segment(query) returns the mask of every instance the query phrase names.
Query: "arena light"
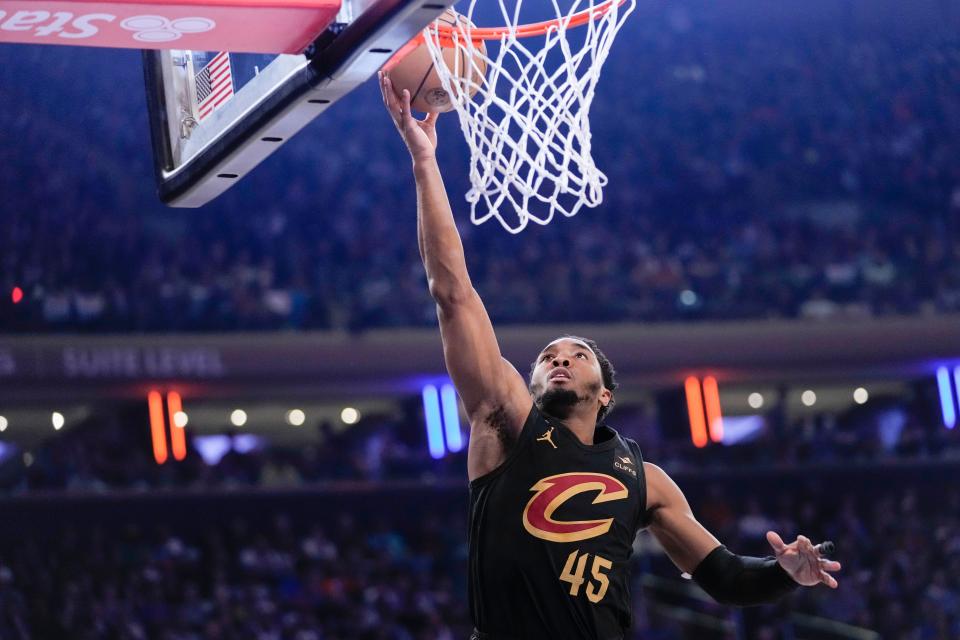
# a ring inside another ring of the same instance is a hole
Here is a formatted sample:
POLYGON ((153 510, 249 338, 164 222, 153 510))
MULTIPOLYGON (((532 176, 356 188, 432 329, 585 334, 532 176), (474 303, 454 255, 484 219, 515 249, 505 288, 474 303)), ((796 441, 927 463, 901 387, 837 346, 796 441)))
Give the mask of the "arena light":
MULTIPOLYGON (((937 369, 936 376, 941 406, 943 423, 948 429, 952 429, 956 426, 957 418, 957 411, 955 407, 951 386, 949 371, 946 366, 942 366, 937 369)), ((956 377, 956 369, 954 372, 956 377)))
POLYGON ((340 418, 345 424, 352 425, 356 424, 360 418, 360 412, 356 409, 352 407, 345 407, 341 412, 340 418))
POLYGON ((231 450, 232 442, 230 436, 221 434, 215 435, 198 435, 193 440, 193 446, 205 463, 209 466, 214 466, 231 450))
POLYGON ((6 417, 1 415, 0 416, 0 432, 2 432, 6 430, 8 426, 8 421, 6 417))
POLYGON ((815 392, 811 390, 805 390, 801 395, 801 401, 805 406, 810 407, 814 406, 817 400, 817 397, 815 392))
POLYGON ((738 416, 727 416, 724 421, 723 445, 730 446, 753 441, 762 436, 766 427, 766 422, 764 416, 760 415, 742 415, 738 416))
POLYGON ((435 459, 439 459, 443 457, 445 453, 443 438, 441 419, 441 414, 438 391, 435 385, 429 384, 423 387, 422 392, 424 415, 426 424, 428 448, 431 456, 435 459))
POLYGON ((232 411, 230 417, 231 424, 236 427, 241 427, 245 425, 247 421, 247 413, 241 409, 237 409, 232 411))
POLYGON ((12 444, 6 442, 0 441, 0 464, 4 463, 16 454, 18 450, 16 446, 12 444))
POLYGON ((463 444, 458 404, 455 389, 452 384, 448 383, 441 386, 441 400, 447 448, 452 452, 460 452, 463 448, 463 444))
POLYGON ((166 443, 162 398, 160 392, 153 390, 148 393, 148 405, 151 435, 154 457, 157 464, 162 464, 167 460, 168 454, 166 443))
POLYGON ((759 409, 763 407, 764 403, 764 399, 763 395, 757 392, 752 392, 748 397, 747 401, 749 406, 753 409, 759 409))
POLYGON ((171 442, 171 449, 174 457, 178 462, 185 458, 187 453, 185 437, 185 428, 188 422, 188 415, 183 411, 181 395, 178 392, 172 391, 167 394, 167 402, 168 410, 172 423, 176 428, 170 430, 171 442))
POLYGON ((691 437, 694 445, 699 448, 705 447, 708 442, 707 430, 705 421, 703 401, 701 393, 699 378, 691 376, 685 379, 685 389, 689 419, 691 431, 691 437))
POLYGON ((853 393, 853 398, 856 403, 860 405, 864 404, 868 401, 869 395, 868 391, 862 387, 858 387, 853 393))
POLYGON ((718 385, 716 378, 712 376, 706 376, 703 381, 703 393, 710 438, 713 442, 722 442, 724 427, 718 385))
POLYGON ((956 366, 954 369, 954 377, 955 387, 957 402, 957 410, 955 411, 955 415, 960 413, 960 366, 956 366))
POLYGON ((687 289, 680 292, 679 299, 682 305, 686 307, 692 307, 696 305, 698 301, 698 297, 696 293, 691 290, 687 289))
POLYGON ((11 299, 13 304, 19 304, 23 299, 24 295, 23 290, 18 286, 14 286, 11 292, 11 299))
POLYGON ((248 433, 244 433, 233 436, 232 441, 232 447, 235 452, 242 454, 246 454, 255 451, 263 450, 265 447, 265 441, 262 437, 248 433))
POLYGON ((59 431, 63 427, 65 423, 65 419, 63 415, 59 412, 54 411, 51 415, 51 419, 52 425, 54 429, 59 431))
POLYGON ((289 424, 293 426, 302 426, 305 421, 305 414, 303 410, 297 409, 293 409, 287 412, 286 419, 289 424))

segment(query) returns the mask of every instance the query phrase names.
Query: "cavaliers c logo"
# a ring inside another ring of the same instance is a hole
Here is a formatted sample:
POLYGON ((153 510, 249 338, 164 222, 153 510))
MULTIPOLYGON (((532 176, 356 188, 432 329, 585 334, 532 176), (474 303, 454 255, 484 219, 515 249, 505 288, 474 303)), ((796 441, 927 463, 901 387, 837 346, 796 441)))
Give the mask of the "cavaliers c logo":
POLYGON ((628 490, 619 480, 608 475, 598 473, 577 472, 554 475, 538 481, 530 490, 536 492, 526 505, 523 514, 523 524, 528 533, 538 538, 555 542, 572 542, 584 540, 602 535, 610 530, 614 518, 593 520, 567 521, 558 521, 553 519, 554 512, 569 499, 578 494, 591 491, 599 492, 592 502, 594 504, 628 498, 628 490))

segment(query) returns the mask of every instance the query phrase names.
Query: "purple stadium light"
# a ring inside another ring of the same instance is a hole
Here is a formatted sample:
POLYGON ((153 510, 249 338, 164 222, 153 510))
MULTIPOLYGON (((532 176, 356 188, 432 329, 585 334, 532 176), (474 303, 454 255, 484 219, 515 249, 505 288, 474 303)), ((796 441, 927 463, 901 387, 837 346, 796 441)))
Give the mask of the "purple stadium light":
MULTIPOLYGON (((942 366, 937 369, 936 375, 940 399, 943 421, 944 425, 949 429, 955 428, 957 418, 957 413, 954 402, 949 372, 947 366, 942 366)), ((953 371, 956 378, 959 367, 953 371)), ((957 385, 960 386, 960 380, 957 385)))
POLYGON ((427 434, 428 445, 430 454, 434 459, 441 459, 445 454, 445 448, 443 438, 441 419, 441 414, 438 391, 436 385, 428 384, 423 387, 422 394, 427 434))
POLYGON ((446 444, 449 451, 454 453, 463 450, 463 442, 462 438, 458 404, 454 386, 450 383, 442 384, 441 391, 441 401, 443 413, 443 418, 446 440, 446 444))
POLYGON ((957 401, 956 406, 955 416, 960 413, 960 364, 954 368, 954 387, 957 401))

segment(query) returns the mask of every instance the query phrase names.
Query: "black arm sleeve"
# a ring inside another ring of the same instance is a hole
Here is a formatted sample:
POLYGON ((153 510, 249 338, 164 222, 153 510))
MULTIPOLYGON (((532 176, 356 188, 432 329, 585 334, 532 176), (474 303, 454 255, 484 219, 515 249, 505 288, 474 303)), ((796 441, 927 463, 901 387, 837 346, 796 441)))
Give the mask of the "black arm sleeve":
POLYGON ((800 586, 777 562, 774 557, 760 558, 735 555, 723 545, 713 550, 697 567, 692 575, 694 581, 719 603, 738 606, 748 606, 774 602, 800 586))

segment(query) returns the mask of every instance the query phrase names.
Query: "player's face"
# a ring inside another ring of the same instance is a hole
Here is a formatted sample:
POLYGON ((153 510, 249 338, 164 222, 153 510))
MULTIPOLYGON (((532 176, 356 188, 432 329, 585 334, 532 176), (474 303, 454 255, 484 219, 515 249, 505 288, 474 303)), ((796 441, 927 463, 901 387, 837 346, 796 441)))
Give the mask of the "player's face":
MULTIPOLYGON (((581 402, 596 404, 608 393, 603 386, 602 373, 598 360, 592 350, 583 342, 569 338, 562 338, 553 342, 540 352, 531 376, 530 389, 535 399, 546 411, 552 404, 571 405, 581 402)), ((559 407, 555 407, 553 414, 562 417, 559 407)))

